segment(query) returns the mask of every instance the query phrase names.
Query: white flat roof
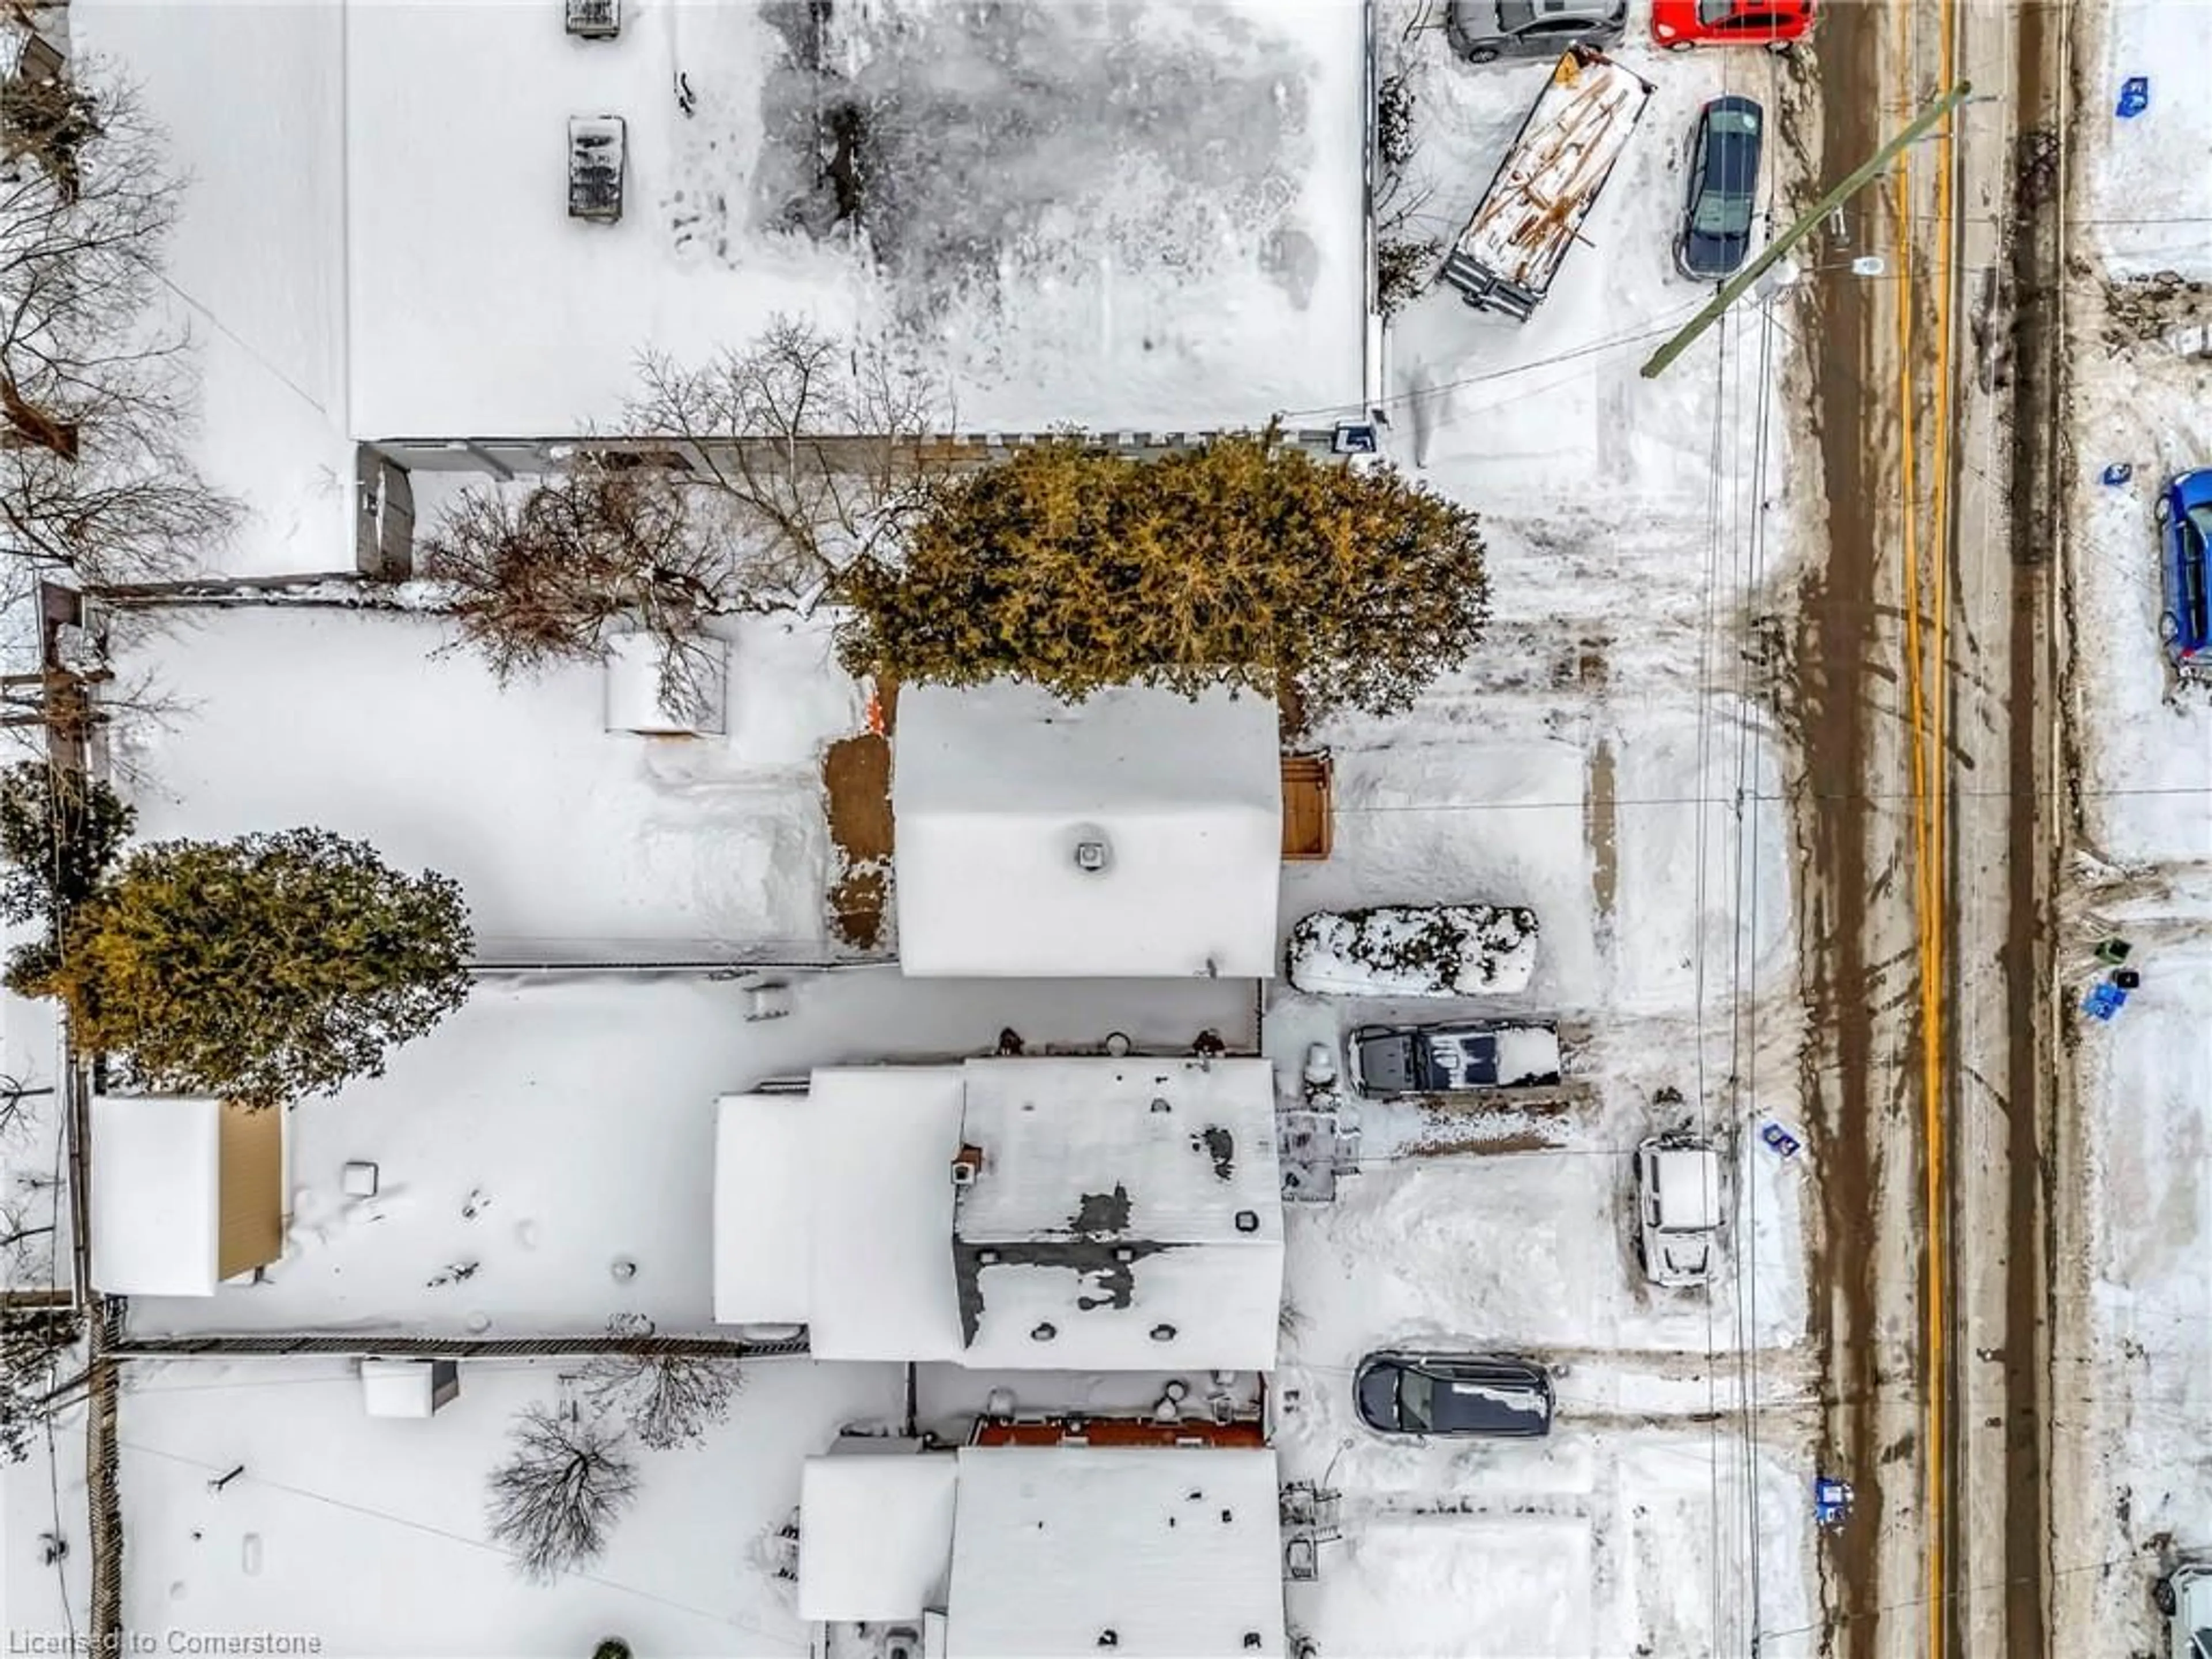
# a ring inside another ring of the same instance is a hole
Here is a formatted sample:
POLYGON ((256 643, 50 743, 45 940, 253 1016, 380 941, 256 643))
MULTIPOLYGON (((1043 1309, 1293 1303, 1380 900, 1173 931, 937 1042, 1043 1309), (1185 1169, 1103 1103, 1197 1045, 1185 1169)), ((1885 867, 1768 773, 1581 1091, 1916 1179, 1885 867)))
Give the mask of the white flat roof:
POLYGON ((919 686, 902 691, 895 741, 896 894, 902 967, 914 975, 1269 977, 1274 970, 1280 873, 1281 803, 1279 720, 1272 700, 1217 687, 1194 700, 1145 687, 1115 688, 1072 706, 1028 684, 1003 681, 969 690, 919 686), (1076 846, 1085 840, 1104 842, 1108 863, 1095 872, 1077 866, 1076 846))
POLYGON ((220 1221, 220 1101, 204 1097, 133 1097, 99 1096, 91 1102, 92 1151, 91 1268, 94 1286, 112 1295, 207 1296, 216 1290, 220 1221))
POLYGON ((812 1190, 808 1295, 811 1353, 822 1359, 924 1360, 958 1358, 961 1334, 951 1258, 954 1194, 950 1168, 959 1145, 963 1074, 956 1066, 820 1068, 813 1073, 808 1100, 811 1153, 805 1182, 812 1190))
POLYGON ((966 1062, 962 1139, 982 1149, 984 1165, 975 1184, 959 1196, 958 1236, 969 1242, 1066 1237, 1083 1195, 1127 1194, 1127 1217, 1114 1231, 1133 1238, 1164 1243, 1241 1243, 1281 1237, 1273 1073, 1270 1062, 1260 1058, 986 1058, 966 1062), (1236 1224, 1240 1211, 1255 1215, 1255 1229, 1236 1224))
POLYGON ((1266 1371, 1276 1365, 1284 1268, 1284 1248, 1279 1238, 1261 1242, 1192 1245, 1158 1251, 1127 1265, 1126 1306, 1116 1301, 1121 1287, 1113 1270, 1076 1271, 1068 1267, 1004 1262, 976 1270, 976 1290, 981 1303, 974 1339, 959 1358, 968 1367, 1082 1370, 1206 1370, 1266 1371), (1054 1334, 1041 1341, 1034 1334, 1047 1323, 1054 1334))
POLYGON ((1235 1659, 1284 1653, 1284 1606, 1275 1453, 1268 1449, 1001 1448, 962 1448, 948 1612, 950 1659, 1097 1659, 1109 1630, 1116 1659, 1235 1659))
POLYGON ((908 1442, 899 1450, 846 1452, 808 1459, 802 1475, 799 1600, 800 1617, 814 1621, 917 1620, 925 1608, 944 1605, 953 1542, 957 1464, 951 1455, 919 1452, 908 1442))
POLYGON ((715 1321, 728 1324, 805 1322, 810 1314, 812 1176, 807 1125, 810 1103, 805 1096, 752 1094, 724 1097, 717 1106, 714 1196, 714 1303, 715 1321))

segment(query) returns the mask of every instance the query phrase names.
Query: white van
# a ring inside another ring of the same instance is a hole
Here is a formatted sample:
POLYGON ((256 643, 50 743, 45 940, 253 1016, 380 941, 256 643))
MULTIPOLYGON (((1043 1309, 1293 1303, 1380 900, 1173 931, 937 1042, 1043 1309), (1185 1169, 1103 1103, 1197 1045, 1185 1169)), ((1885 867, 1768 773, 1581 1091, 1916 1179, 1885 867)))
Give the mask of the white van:
POLYGON ((2182 1562, 2155 1585, 2154 1594, 2157 1605, 2168 1621, 2171 1659, 2212 1659, 2212 1560, 2195 1559, 2182 1562))
POLYGON ((1647 1275, 1654 1284, 1668 1287, 1706 1284, 1714 1274, 1723 1215, 1719 1155, 1709 1143, 1676 1135, 1650 1138, 1640 1144, 1636 1155, 1636 1180, 1640 1228, 1639 1252, 1647 1275))

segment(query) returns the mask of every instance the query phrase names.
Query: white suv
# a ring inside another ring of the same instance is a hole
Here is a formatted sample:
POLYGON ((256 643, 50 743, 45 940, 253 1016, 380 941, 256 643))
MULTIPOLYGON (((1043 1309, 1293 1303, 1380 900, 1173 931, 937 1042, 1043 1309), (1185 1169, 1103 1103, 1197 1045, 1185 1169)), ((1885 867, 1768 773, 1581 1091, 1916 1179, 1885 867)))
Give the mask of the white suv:
POLYGON ((2182 1562, 2155 1585, 2154 1595, 2160 1610, 2168 1617, 2171 1659, 2212 1659, 2212 1560, 2200 1559, 2182 1562))
POLYGON ((1640 1255, 1647 1276, 1656 1284, 1670 1287, 1706 1284, 1714 1274, 1722 1216, 1720 1158, 1710 1143, 1676 1135, 1655 1137, 1641 1143, 1636 1155, 1636 1180, 1640 1231, 1640 1255))

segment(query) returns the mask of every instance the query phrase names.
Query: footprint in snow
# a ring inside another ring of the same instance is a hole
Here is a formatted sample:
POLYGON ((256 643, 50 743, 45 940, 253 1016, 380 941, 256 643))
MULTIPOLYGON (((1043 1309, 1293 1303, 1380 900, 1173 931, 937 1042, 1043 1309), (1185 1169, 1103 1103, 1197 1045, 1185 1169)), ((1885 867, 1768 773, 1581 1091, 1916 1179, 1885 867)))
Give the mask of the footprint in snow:
POLYGON ((481 1211, 489 1207, 492 1200, 481 1188, 473 1188, 462 1206, 460 1213, 464 1218, 473 1219, 481 1211))

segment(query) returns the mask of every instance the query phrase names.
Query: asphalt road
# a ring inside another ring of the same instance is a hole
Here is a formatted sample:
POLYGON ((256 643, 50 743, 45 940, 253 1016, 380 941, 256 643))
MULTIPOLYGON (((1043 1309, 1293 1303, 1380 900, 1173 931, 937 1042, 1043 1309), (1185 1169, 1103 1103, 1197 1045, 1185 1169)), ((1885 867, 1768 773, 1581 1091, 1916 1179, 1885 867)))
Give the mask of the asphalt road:
POLYGON ((1863 160, 1945 87, 1971 77, 1978 95, 1811 243, 1819 308, 1815 367, 1829 548, 1806 596, 1796 655, 1809 797, 1801 814, 1808 1102, 1820 1127, 1824 1233, 1814 1330, 1825 1373, 1826 1467, 1854 1482, 1856 1509, 1822 1552, 1830 1653, 2040 1659, 2045 1650, 2046 1159, 2052 1109, 2049 927, 2055 866, 2047 799, 2053 691, 2047 537, 2057 525, 2054 198, 2033 130, 2052 120, 2057 11, 2039 0, 1891 0, 1827 9, 1821 27, 1824 178, 1863 160), (1850 259, 1881 257, 1880 276, 1852 275, 1850 259))

